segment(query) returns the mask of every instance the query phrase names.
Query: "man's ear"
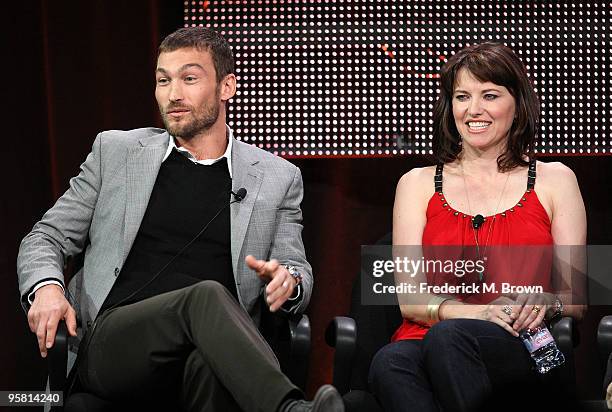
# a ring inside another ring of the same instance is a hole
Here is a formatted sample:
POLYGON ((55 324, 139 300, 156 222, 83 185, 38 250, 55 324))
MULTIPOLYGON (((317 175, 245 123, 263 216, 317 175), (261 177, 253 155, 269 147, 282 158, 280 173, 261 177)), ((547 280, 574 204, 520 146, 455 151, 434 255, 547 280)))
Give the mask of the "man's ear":
POLYGON ((236 93, 236 78, 235 74, 229 74, 221 81, 220 88, 220 99, 225 102, 232 98, 236 93))

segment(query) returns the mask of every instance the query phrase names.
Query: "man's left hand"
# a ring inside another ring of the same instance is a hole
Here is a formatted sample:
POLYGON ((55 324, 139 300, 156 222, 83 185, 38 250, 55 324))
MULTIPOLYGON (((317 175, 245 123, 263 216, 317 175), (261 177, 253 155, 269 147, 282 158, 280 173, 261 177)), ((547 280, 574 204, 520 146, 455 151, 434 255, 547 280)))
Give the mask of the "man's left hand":
POLYGON ((256 272, 261 279, 268 283, 265 290, 266 294, 266 301, 271 311, 273 312, 279 309, 287 299, 291 296, 296 285, 296 280, 292 277, 284 266, 280 265, 278 261, 274 259, 269 261, 259 260, 249 254, 245 259, 247 266, 256 272))

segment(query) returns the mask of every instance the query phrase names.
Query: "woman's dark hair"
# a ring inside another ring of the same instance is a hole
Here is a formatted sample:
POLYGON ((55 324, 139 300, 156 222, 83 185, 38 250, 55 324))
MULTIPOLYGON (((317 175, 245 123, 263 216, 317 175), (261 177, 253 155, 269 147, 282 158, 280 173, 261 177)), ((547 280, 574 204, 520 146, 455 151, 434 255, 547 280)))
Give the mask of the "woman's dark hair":
POLYGON ((229 74, 234 73, 235 67, 235 62, 233 54, 228 42, 225 38, 215 31, 204 27, 188 27, 179 29, 164 38, 159 47, 158 54, 175 51, 179 49, 188 48, 194 48, 200 51, 208 51, 211 53, 215 69, 217 82, 219 82, 229 74))
POLYGON ((452 56, 440 71, 440 92, 433 109, 433 151, 437 162, 448 163, 456 160, 461 150, 461 138, 455 124, 452 109, 453 94, 459 71, 464 68, 480 82, 489 82, 506 87, 516 101, 515 118, 509 131, 506 150, 497 159, 498 169, 503 172, 528 163, 524 157, 534 158, 534 144, 538 132, 540 112, 539 102, 532 83, 527 74, 525 66, 510 48, 500 43, 487 42, 463 48, 452 56))

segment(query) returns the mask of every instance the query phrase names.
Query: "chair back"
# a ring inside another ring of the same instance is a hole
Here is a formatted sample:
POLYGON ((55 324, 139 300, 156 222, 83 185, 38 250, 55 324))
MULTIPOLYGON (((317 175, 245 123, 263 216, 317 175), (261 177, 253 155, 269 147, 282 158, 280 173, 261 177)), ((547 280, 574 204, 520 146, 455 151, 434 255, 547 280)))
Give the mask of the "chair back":
MULTIPOLYGON (((351 306, 349 316, 354 319, 357 327, 356 353, 353 361, 350 379, 350 390, 367 390, 368 386, 367 382, 369 369, 372 359, 378 350, 390 342, 391 337, 402 321, 399 305, 362 305, 361 300, 361 273, 359 273, 353 284, 351 299, 351 306)), ((389 232, 374 244, 379 245, 392 245, 392 234, 389 232)), ((391 259, 391 252, 389 248, 389 259, 391 259)))

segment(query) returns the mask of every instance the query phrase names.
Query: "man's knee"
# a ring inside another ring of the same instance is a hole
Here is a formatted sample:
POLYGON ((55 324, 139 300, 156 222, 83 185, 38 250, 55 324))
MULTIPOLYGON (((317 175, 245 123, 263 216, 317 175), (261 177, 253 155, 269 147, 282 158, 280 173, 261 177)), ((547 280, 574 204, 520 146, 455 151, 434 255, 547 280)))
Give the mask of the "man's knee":
POLYGON ((205 280, 200 282, 199 282, 189 288, 189 294, 202 298, 213 299, 220 299, 232 296, 230 293, 221 283, 211 280, 205 280))
POLYGON ((190 376, 194 376, 204 370, 208 370, 209 366, 198 349, 193 349, 185 361, 184 372, 185 377, 190 376))
POLYGON ((222 314, 234 313, 242 310, 235 296, 230 293, 227 288, 218 282, 209 280, 205 280, 191 286, 181 289, 178 294, 176 310, 182 318, 189 319, 195 322, 201 322, 205 319, 212 320, 209 316, 216 316, 222 314))

